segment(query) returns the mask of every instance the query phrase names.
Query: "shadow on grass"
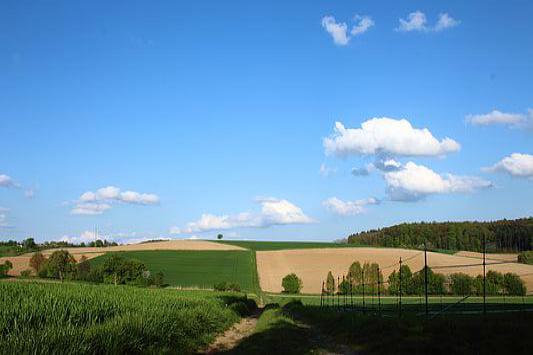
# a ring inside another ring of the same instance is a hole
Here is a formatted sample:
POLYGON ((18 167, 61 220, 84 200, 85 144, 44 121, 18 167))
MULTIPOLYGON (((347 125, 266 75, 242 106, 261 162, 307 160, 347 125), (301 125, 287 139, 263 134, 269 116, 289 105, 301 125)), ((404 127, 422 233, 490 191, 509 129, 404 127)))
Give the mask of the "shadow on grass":
POLYGON ((319 349, 328 351, 328 342, 321 341, 320 336, 310 327, 299 322, 295 322, 288 312, 287 306, 282 308, 277 304, 269 304, 265 306, 262 315, 258 322, 255 333, 245 339, 235 348, 221 353, 226 354, 304 354, 311 353, 319 349))

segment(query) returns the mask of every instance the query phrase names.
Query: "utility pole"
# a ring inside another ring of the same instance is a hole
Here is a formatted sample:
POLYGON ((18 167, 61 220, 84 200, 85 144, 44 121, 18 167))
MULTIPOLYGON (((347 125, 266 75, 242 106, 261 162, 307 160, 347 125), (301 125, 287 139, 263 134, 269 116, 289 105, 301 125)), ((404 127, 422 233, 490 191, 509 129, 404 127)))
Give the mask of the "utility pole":
POLYGON ((425 309, 426 317, 427 319, 429 314, 428 309, 428 275, 427 256, 427 245, 425 240, 424 245, 424 261, 425 265, 424 269, 425 287, 425 309))

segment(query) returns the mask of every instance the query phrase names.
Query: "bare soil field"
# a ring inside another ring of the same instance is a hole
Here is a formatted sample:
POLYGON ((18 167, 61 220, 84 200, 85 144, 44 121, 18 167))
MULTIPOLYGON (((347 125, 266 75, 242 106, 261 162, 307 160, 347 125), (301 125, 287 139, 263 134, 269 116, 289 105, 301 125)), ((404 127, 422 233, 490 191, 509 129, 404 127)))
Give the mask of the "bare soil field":
MULTIPOLYGON (((320 293, 322 281, 326 278, 328 271, 332 271, 334 277, 345 275, 350 265, 356 261, 363 262, 375 262, 379 264, 385 279, 398 267, 397 263, 401 256, 405 266, 409 265, 413 272, 423 269, 424 261, 423 252, 416 250, 385 248, 365 248, 313 249, 271 251, 259 251, 256 256, 259 279, 261 288, 267 292, 282 292, 281 281, 283 277, 292 272, 296 273, 303 281, 302 293, 320 293)), ((467 266, 482 263, 475 257, 444 254, 440 253, 428 252, 428 264, 436 272, 448 275, 452 273, 462 272, 474 276, 482 274, 482 266, 467 266), (461 267, 450 267, 453 265, 466 265, 461 267)), ((525 282, 529 292, 533 290, 533 265, 513 263, 507 264, 496 264, 487 266, 487 271, 492 270, 504 273, 511 272, 520 275, 525 282)), ((500 263, 500 260, 488 260, 486 264, 500 263)))
MULTIPOLYGON (((246 250, 240 247, 231 245, 199 240, 172 240, 150 243, 130 244, 109 247, 61 248, 68 251, 78 260, 83 256, 91 259, 109 252, 130 251, 165 250, 217 250, 221 251, 234 250, 246 250)), ((29 265, 29 261, 33 253, 12 257, 4 257, 0 258, 0 264, 7 260, 13 262, 13 268, 8 275, 18 276, 22 270, 30 269, 29 265)), ((60 249, 50 249, 42 251, 43 255, 47 256, 60 249)))

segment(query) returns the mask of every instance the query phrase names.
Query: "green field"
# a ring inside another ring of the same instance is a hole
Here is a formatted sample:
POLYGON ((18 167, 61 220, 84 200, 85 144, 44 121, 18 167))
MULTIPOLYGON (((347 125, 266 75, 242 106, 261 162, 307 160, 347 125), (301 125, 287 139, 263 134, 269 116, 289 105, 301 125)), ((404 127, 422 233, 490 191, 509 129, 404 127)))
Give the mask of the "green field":
POLYGON ((353 247, 359 246, 355 244, 346 244, 327 242, 301 242, 265 241, 255 241, 221 240, 215 242, 226 244, 233 245, 245 248, 250 250, 257 251, 272 251, 277 250, 298 249, 321 248, 330 248, 353 247))
POLYGON ((183 291, 139 288, 123 286, 76 284, 72 283, 0 282, 0 354, 80 354, 191 353, 211 342, 214 336, 228 328, 242 316, 247 315, 255 309, 255 302, 236 294, 199 291, 183 291))
MULTIPOLYGON (((171 286, 194 287, 205 289, 212 289, 213 285, 222 281, 237 282, 243 291, 252 292, 258 294, 258 288, 257 275, 255 267, 255 256, 252 251, 136 251, 132 252, 119 252, 118 255, 142 261, 152 273, 163 272, 165 282, 171 286)), ((101 263, 112 254, 106 254, 92 260, 91 264, 95 266, 101 263)))

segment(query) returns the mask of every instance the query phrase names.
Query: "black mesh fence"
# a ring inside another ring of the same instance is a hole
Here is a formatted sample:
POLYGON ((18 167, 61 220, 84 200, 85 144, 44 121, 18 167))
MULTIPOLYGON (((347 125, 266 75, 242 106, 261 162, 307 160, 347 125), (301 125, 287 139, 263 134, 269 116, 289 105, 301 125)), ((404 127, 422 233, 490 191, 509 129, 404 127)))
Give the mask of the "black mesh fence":
POLYGON ((510 260, 495 258, 484 252, 477 256, 464 256, 472 259, 472 263, 449 264, 431 260, 431 254, 426 249, 408 257, 398 257, 398 261, 382 267, 375 263, 354 263, 344 275, 329 275, 322 283, 320 307, 336 311, 369 313, 382 316, 399 317, 406 315, 424 316, 429 319, 448 314, 482 314, 504 312, 533 312, 533 293, 527 290, 523 278, 532 276, 533 272, 509 272, 505 265, 518 264, 517 260, 510 260))

